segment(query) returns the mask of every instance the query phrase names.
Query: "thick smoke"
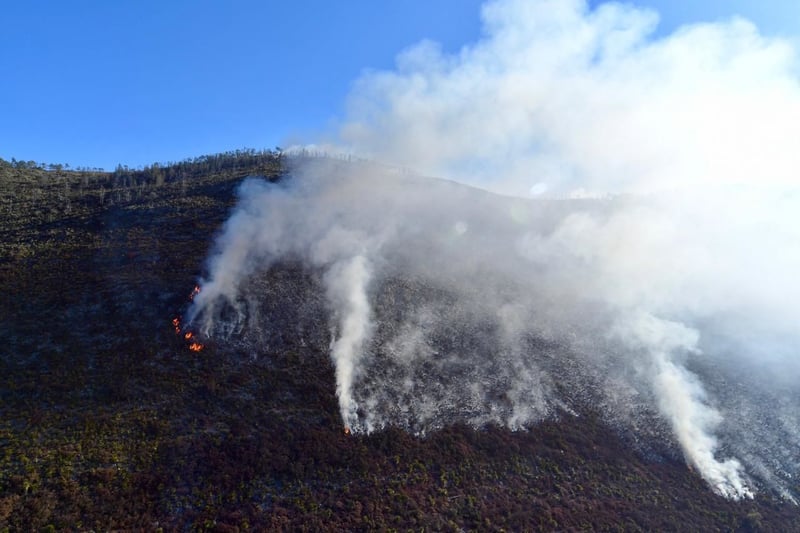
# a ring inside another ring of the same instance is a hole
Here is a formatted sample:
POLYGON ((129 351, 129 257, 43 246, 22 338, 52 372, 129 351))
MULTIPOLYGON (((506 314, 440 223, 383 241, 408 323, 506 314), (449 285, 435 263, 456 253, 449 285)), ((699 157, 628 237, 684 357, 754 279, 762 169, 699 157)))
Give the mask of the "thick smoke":
POLYGON ((751 23, 740 19, 685 27, 662 39, 652 37, 658 16, 623 4, 605 4, 592 11, 579 0, 497 0, 483 6, 484 36, 452 56, 425 42, 401 54, 395 71, 369 73, 357 82, 337 146, 388 164, 296 158, 292 180, 278 186, 251 179, 241 187, 239 204, 220 237, 191 317, 211 335, 233 335, 245 327, 248 312, 241 294, 247 280, 280 261, 300 259, 320 274, 331 313, 333 359, 344 426, 367 432, 393 423, 421 432, 455 421, 525 427, 544 417, 594 408, 635 439, 673 442, 716 492, 730 498, 748 497, 762 486, 792 498, 800 463, 796 447, 800 332, 800 189, 797 176, 800 154, 793 145, 800 136, 800 95, 795 50, 788 42, 763 37, 751 23), (410 169, 499 193, 492 194, 452 182, 417 177, 410 169))
POLYGON ((357 422, 356 404, 352 394, 352 387, 359 360, 370 330, 370 307, 366 291, 369 278, 367 262, 363 255, 358 255, 343 264, 335 264, 328 272, 325 279, 328 290, 328 297, 340 314, 340 332, 333 342, 330 350, 336 366, 336 392, 339 399, 342 419, 347 430, 357 422))

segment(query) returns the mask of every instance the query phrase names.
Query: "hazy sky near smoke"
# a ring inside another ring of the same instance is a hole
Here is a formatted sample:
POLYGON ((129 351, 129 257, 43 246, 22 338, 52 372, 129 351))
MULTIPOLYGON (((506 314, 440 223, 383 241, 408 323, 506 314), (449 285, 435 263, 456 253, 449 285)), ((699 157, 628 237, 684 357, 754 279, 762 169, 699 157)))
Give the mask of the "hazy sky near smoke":
POLYGON ((737 17, 711 24, 688 25, 669 35, 657 35, 658 14, 627 4, 602 4, 592 10, 583 0, 532 1, 496 0, 483 5, 483 38, 453 54, 428 40, 402 51, 393 70, 366 73, 355 85, 340 135, 349 151, 516 195, 552 193, 559 195, 662 191, 689 186, 780 185, 796 183, 800 157, 792 144, 800 135, 800 89, 797 51, 790 40, 763 36, 753 23, 737 17))
MULTIPOLYGON (((4 3, 4 27, 0 35, 0 69, 5 73, 0 89, 0 157, 112 168, 118 163, 135 166, 244 147, 267 148, 288 143, 314 141, 343 111, 342 106, 354 80, 366 69, 392 69, 396 53, 426 38, 439 43, 445 52, 454 52, 480 38, 480 0, 424 0, 267 2, 248 0, 226 3, 208 1, 62 2, 49 0, 4 3)), ((764 34, 799 35, 800 4, 792 0, 635 0, 630 4, 651 6, 662 14, 655 35, 664 36, 685 23, 724 19, 738 13, 755 22, 764 34)))
MULTIPOLYGON (((756 23, 763 32, 772 35, 793 36, 798 34, 798 21, 800 21, 800 4, 791 0, 718 0, 637 0, 628 3, 653 9, 659 12, 661 21, 660 26, 662 32, 669 32, 687 23, 719 20, 735 15, 742 16, 756 23)), ((592 0, 589 4, 596 6, 603 2, 592 0)))

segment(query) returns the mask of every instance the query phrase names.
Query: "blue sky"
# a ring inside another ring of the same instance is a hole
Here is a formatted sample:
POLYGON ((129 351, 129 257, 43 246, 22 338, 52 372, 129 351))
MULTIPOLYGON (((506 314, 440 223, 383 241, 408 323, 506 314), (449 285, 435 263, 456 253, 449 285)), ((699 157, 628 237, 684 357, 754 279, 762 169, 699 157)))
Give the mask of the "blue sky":
MULTIPOLYGON (((311 141, 340 118, 351 85, 365 69, 391 69, 397 52, 425 38, 440 42, 445 51, 454 51, 480 37, 480 0, 390 0, 379 2, 367 0, 286 2, 185 0, 163 1, 54 1, 32 0, 4 4, 4 23, 0 38, 0 157, 112 169, 118 163, 136 166, 243 147, 268 148, 298 141, 311 141)), ((721 0, 700 2, 688 0, 636 0, 635 4, 653 7, 661 13, 659 33, 664 34, 685 23, 724 18, 739 13, 756 22, 765 34, 794 35, 800 20, 800 3, 789 1, 721 0)))

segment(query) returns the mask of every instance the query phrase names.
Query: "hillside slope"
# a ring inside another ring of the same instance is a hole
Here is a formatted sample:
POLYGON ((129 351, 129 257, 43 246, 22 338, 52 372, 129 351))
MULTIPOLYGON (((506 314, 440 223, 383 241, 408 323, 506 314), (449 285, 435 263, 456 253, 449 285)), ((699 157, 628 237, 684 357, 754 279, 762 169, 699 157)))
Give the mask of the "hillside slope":
MULTIPOLYGON (((257 174, 277 179, 284 171, 280 156, 235 154, 216 165, 203 160, 139 173, 122 169, 113 174, 0 168, 0 291, 0 451, 0 529, 192 529, 224 531, 276 529, 323 530, 415 529, 452 530, 594 529, 599 530, 800 530, 799 509, 767 493, 736 503, 718 496, 674 453, 638 453, 591 410, 542 422, 528 430, 512 432, 492 425, 479 430, 458 424, 418 437, 394 428, 364 436, 344 435, 336 403, 334 371, 327 351, 330 321, 317 272, 298 262, 282 262, 252 281, 269 320, 253 329, 243 341, 211 340, 197 353, 173 329, 172 320, 185 312, 211 242, 234 204, 234 190, 246 175, 257 174)), ((393 292, 413 290, 413 280, 399 280, 393 292)))

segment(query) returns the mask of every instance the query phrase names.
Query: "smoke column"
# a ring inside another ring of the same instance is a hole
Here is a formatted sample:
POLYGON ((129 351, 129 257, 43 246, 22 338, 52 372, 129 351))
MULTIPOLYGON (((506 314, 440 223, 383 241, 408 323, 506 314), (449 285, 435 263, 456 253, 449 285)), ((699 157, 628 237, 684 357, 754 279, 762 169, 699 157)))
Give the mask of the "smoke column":
POLYGON ((721 461, 715 458, 718 446, 717 440, 713 435, 713 431, 720 421, 721 415, 706 402, 706 393, 698 378, 672 359, 675 351, 697 352, 698 333, 680 324, 659 319, 650 315, 644 315, 623 320, 622 327, 632 327, 632 331, 622 332, 622 340, 637 343, 651 354, 653 361, 653 386, 658 398, 658 406, 670 422, 676 437, 681 445, 688 460, 695 465, 706 480, 718 493, 730 498, 751 497, 752 492, 742 478, 741 464, 738 460, 731 458, 721 461))
POLYGON ((370 322, 370 306, 366 291, 369 278, 367 260, 360 255, 350 259, 347 263, 335 265, 326 275, 326 283, 330 300, 341 315, 339 336, 333 341, 331 351, 336 370, 336 392, 339 399, 342 419, 348 431, 357 425, 356 411, 357 407, 352 395, 352 387, 361 354, 369 334, 370 322))
POLYGON ((643 440, 672 442, 718 494, 738 500, 766 488, 793 500, 800 468, 798 452, 800 281, 800 188, 796 171, 800 166, 800 88, 796 50, 790 41, 764 37, 743 18, 688 26, 656 39, 657 13, 611 2, 590 9, 583 0, 494 0, 483 5, 483 38, 453 54, 444 54, 435 43, 423 42, 399 54, 395 70, 365 74, 355 85, 337 136, 319 145, 368 157, 357 164, 296 156, 290 182, 274 186, 255 179, 242 183, 239 202, 208 259, 208 276, 188 315, 209 335, 234 336, 246 326, 242 286, 278 262, 299 259, 320 275, 331 314, 331 351, 343 424, 355 431, 372 431, 393 423, 421 433, 456 421, 524 428, 545 417, 596 407, 612 425, 643 440))

